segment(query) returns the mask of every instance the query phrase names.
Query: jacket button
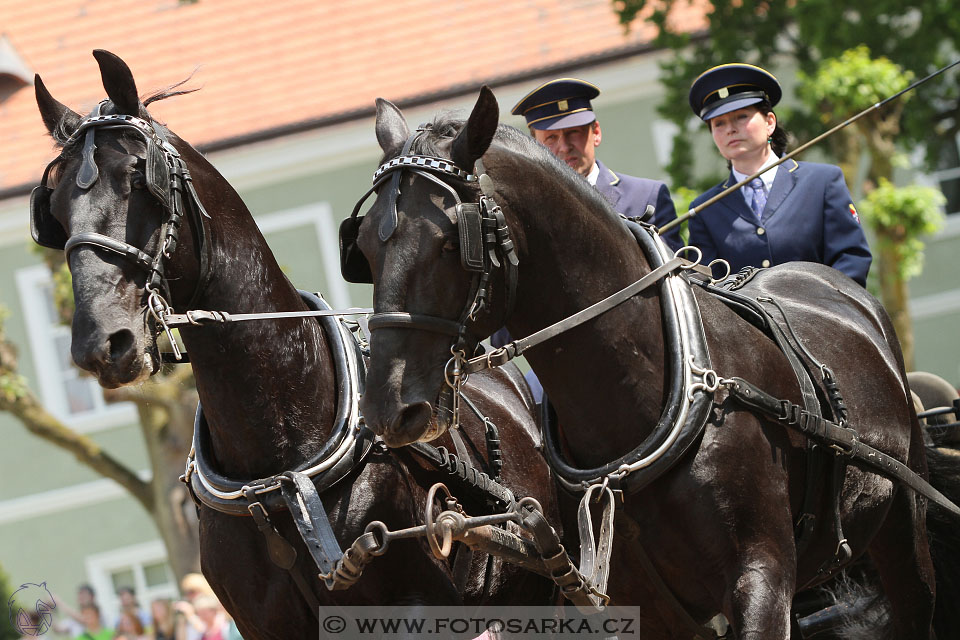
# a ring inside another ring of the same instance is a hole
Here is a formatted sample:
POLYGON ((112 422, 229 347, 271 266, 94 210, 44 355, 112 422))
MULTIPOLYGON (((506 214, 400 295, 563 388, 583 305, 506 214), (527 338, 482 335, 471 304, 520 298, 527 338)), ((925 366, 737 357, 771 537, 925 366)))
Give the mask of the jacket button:
POLYGON ((758 227, 756 233, 761 236, 765 234, 765 229, 762 227, 758 227))
POLYGON ((765 268, 770 267, 770 261, 766 259, 762 261, 761 266, 765 268))

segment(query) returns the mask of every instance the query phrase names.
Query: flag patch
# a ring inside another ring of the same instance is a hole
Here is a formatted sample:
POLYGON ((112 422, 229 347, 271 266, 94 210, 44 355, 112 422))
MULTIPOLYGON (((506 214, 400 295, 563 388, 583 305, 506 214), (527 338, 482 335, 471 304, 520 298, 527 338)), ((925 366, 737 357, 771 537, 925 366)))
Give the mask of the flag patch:
POLYGON ((857 211, 853 203, 848 204, 850 213, 855 220, 856 220, 859 225, 860 223, 860 219, 857 211))

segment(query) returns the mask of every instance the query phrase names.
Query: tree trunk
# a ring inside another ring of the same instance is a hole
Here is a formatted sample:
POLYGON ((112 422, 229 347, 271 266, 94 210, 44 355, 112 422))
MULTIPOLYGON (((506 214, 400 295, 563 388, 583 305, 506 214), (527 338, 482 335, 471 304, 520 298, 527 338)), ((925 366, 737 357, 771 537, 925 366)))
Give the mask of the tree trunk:
POLYGON ((909 371, 914 369, 914 338, 908 303, 909 296, 906 282, 898 274, 897 257, 894 250, 894 243, 898 241, 893 235, 881 229, 877 230, 880 248, 878 264, 881 290, 881 301, 892 319, 901 347, 906 368, 909 371))
POLYGON ((187 455, 190 451, 197 398, 192 382, 192 373, 188 365, 182 365, 169 374, 153 377, 150 382, 138 387, 124 387, 103 392, 108 403, 130 401, 137 405, 144 439, 154 475, 150 488, 157 508, 151 512, 151 516, 164 541, 170 566, 179 581, 185 574, 200 571, 198 524, 195 506, 186 487, 179 479, 183 472, 187 455))

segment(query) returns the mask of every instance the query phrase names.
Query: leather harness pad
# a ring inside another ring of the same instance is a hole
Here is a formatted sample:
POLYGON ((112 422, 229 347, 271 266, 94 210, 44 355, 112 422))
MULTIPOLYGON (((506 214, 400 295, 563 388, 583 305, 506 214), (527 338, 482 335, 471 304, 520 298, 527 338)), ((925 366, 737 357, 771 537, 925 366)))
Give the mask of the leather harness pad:
POLYGON ((468 271, 482 271, 484 266, 483 255, 484 241, 482 231, 482 216, 479 204, 473 203, 459 203, 456 208, 457 224, 459 233, 461 260, 462 267, 468 271))
POLYGON ((166 157, 162 149, 152 141, 148 141, 147 145, 146 166, 145 176, 148 189, 162 204, 167 205, 170 201, 170 173, 166 157))

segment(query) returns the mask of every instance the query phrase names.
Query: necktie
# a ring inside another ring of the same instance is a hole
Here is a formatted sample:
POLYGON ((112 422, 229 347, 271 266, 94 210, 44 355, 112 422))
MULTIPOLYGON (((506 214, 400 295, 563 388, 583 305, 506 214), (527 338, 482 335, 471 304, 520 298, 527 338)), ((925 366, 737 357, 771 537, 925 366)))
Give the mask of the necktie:
POLYGON ((754 178, 749 184, 753 192, 751 207, 758 220, 762 218, 762 213, 767 201, 767 196, 763 182, 760 178, 754 178))

